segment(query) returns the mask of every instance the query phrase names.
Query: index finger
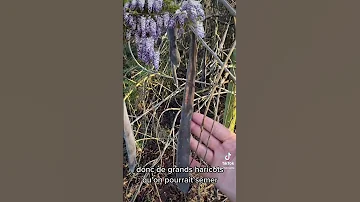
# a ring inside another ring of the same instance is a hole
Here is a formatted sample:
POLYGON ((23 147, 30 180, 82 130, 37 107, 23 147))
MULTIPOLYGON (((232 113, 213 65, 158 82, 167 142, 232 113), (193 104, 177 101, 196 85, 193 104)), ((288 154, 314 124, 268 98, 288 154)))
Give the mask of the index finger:
POLYGON ((207 117, 202 114, 195 112, 194 111, 192 118, 193 122, 200 126, 202 125, 203 119, 205 116, 204 124, 204 129, 208 131, 211 134, 222 142, 230 138, 235 135, 235 134, 230 131, 230 130, 220 123, 208 117, 207 117))

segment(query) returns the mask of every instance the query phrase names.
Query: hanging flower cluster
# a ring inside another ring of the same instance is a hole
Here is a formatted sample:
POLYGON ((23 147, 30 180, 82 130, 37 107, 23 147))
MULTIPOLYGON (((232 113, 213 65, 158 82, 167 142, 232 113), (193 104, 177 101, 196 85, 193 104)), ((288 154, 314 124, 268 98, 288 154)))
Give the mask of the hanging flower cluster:
MULTIPOLYGON (((205 18, 205 14, 201 4, 200 1, 190 0, 186 0, 188 1, 183 1, 180 9, 176 11, 175 15, 178 13, 182 13, 186 14, 183 20, 179 20, 179 24, 183 25, 184 21, 188 23, 189 25, 190 26, 194 28, 194 30, 199 37, 204 38, 205 34, 204 28, 203 25, 203 21, 205 18)), ((182 17, 185 15, 182 14, 178 14, 182 17)), ((180 29, 184 27, 181 25, 180 29)))
POLYGON ((126 39, 129 40, 133 37, 136 44, 138 60, 139 59, 147 65, 154 65, 156 71, 159 67, 160 53, 155 47, 155 42, 165 34, 168 28, 178 28, 178 35, 182 34, 186 25, 192 26, 197 35, 203 38, 205 34, 202 22, 205 18, 204 11, 199 1, 191 0, 183 1, 179 8, 174 13, 169 11, 168 7, 163 0, 130 0, 124 4, 124 21, 127 28, 126 31, 126 39))

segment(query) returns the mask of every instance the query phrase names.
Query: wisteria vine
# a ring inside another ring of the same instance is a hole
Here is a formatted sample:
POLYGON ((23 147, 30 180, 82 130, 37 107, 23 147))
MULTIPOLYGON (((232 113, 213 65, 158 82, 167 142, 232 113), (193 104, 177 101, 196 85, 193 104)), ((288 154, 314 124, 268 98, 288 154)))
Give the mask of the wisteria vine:
POLYGON ((155 46, 156 42, 165 34, 168 28, 177 28, 177 33, 179 37, 184 33, 186 26, 191 26, 199 37, 204 38, 205 34, 202 20, 206 18, 200 1, 190 0, 183 1, 179 6, 174 2, 167 0, 130 0, 124 4, 124 19, 126 30, 126 39, 129 40, 134 39, 136 46, 138 59, 145 63, 147 65, 153 65, 157 71, 158 70, 160 61, 160 52, 155 46))

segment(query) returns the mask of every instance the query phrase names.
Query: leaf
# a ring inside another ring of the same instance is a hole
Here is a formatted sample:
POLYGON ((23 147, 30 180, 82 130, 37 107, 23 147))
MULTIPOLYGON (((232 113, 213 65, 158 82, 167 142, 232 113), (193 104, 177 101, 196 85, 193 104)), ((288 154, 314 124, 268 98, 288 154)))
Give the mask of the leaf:
MULTIPOLYGON (((225 104, 224 120, 223 124, 233 132, 234 132, 235 127, 236 123, 236 96, 233 94, 234 93, 236 92, 236 84, 231 80, 230 79, 228 86, 228 91, 232 92, 234 92, 232 93, 227 93, 225 104)), ((231 58, 234 64, 236 64, 236 49, 235 49, 232 54, 231 58)), ((236 68, 230 68, 230 72, 234 73, 235 69, 236 68)))

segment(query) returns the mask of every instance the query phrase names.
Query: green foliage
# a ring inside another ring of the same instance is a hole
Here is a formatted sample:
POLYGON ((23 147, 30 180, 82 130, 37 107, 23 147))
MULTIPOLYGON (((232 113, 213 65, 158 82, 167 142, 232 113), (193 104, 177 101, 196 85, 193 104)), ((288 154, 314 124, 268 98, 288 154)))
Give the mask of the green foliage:
MULTIPOLYGON (((236 96, 232 93, 227 93, 225 104, 224 122, 223 124, 233 132, 236 124, 236 96)), ((228 90, 235 93, 236 91, 236 86, 233 81, 229 81, 228 90)), ((234 69, 232 67, 231 70, 233 70, 234 69)), ((233 72, 235 71, 231 71, 233 72)))
POLYGON ((175 13, 176 10, 180 8, 180 5, 178 5, 172 0, 164 0, 163 3, 163 11, 167 11, 171 13, 175 13))
POLYGON ((235 64, 236 66, 236 48, 235 48, 230 58, 231 58, 231 59, 234 65, 235 64))
MULTIPOLYGON (((236 93, 236 84, 231 80, 230 79, 228 86, 228 90, 233 93, 232 93, 227 93, 225 104, 224 120, 223 124, 233 132, 236 124, 236 96, 233 94, 234 93, 236 93)), ((232 67, 235 67, 236 63, 236 49, 235 49, 232 54, 231 57, 232 62, 234 66, 232 67)), ((230 70, 233 74, 235 70, 235 68, 230 68, 230 70)))

